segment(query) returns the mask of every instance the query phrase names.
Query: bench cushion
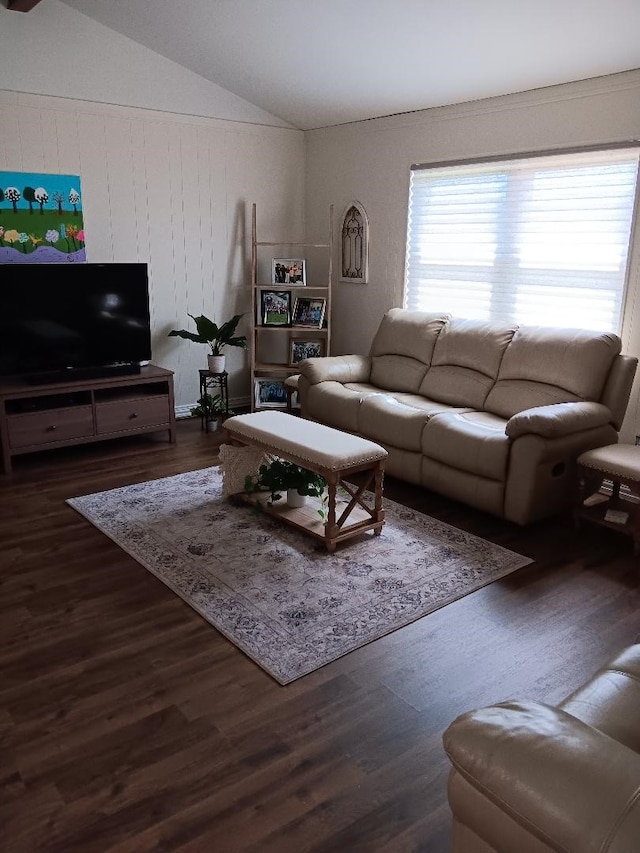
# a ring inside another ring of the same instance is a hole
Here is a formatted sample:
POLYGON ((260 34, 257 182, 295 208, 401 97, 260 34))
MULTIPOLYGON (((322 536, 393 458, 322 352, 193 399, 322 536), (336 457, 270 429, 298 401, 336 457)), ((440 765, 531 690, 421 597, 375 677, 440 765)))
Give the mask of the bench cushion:
POLYGON ((229 432, 250 444, 254 443, 267 447, 270 451, 288 453, 312 464, 330 471, 338 471, 370 462, 387 459, 388 454, 386 450, 373 442, 330 427, 277 411, 262 411, 244 415, 235 416, 226 420, 223 425, 229 432))

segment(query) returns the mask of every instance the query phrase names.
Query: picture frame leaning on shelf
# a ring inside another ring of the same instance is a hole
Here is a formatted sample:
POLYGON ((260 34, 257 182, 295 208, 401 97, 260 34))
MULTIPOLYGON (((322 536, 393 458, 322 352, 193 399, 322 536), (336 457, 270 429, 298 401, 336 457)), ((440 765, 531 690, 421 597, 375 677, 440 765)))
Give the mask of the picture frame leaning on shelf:
POLYGON ((290 338, 289 366, 294 366, 301 361, 308 358, 324 357, 325 343, 324 339, 310 339, 290 338))
POLYGON ((293 312, 292 325, 320 329, 322 329, 326 307, 326 298, 322 297, 315 298, 301 297, 296 297, 294 304, 293 312))
POLYGON ((256 409, 263 408, 287 408, 287 392, 284 379, 277 379, 263 377, 254 379, 254 400, 256 409))
POLYGON ((261 307, 260 314, 261 325, 266 326, 274 326, 285 327, 291 325, 291 291, 262 290, 260 294, 260 303, 261 307))
POLYGON ((278 258, 272 259, 272 284, 285 284, 291 286, 306 286, 306 259, 278 258))

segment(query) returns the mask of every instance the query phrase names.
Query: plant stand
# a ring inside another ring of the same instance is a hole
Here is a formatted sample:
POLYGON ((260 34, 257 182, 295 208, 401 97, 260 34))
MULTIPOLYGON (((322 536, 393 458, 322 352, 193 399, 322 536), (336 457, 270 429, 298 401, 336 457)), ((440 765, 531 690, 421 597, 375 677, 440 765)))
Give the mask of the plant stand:
MULTIPOLYGON (((200 398, 203 398, 209 391, 209 389, 219 389, 219 393, 224 403, 225 409, 224 416, 228 418, 229 412, 228 385, 228 374, 226 370, 220 373, 215 373, 206 369, 199 369, 200 387, 200 398)), ((209 421, 206 415, 201 418, 201 427, 205 432, 209 432, 209 421)))

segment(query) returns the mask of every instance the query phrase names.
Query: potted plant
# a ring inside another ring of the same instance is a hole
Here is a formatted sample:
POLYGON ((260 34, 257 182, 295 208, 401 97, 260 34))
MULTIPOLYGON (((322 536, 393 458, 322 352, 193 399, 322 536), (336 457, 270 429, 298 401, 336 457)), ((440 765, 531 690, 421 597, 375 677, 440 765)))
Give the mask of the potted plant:
MULTIPOLYGON (((205 393, 190 410, 191 415, 195 417, 206 418, 209 422, 213 430, 217 430, 223 416, 227 416, 226 403, 222 396, 219 394, 212 395, 205 393)), ((229 409, 228 416, 232 416, 236 413, 229 409)))
POLYGON ((245 336, 236 336, 236 328, 242 316, 241 314, 235 315, 220 326, 203 315, 196 316, 188 314, 195 321, 196 333, 185 330, 172 330, 168 336, 177 336, 194 342, 208 345, 210 349, 208 360, 209 370, 213 373, 222 373, 225 369, 225 356, 222 351, 225 346, 247 348, 247 340, 245 336))
MULTIPOLYGON (((275 459, 269 464, 264 464, 260 466, 257 476, 248 475, 245 480, 245 492, 264 491, 270 491, 270 496, 268 502, 270 506, 281 498, 284 492, 287 496, 287 502, 289 506, 303 506, 306 496, 323 497, 326 485, 325 479, 320 475, 286 460, 275 459)), ((324 509, 320 508, 319 513, 324 519, 324 509)))

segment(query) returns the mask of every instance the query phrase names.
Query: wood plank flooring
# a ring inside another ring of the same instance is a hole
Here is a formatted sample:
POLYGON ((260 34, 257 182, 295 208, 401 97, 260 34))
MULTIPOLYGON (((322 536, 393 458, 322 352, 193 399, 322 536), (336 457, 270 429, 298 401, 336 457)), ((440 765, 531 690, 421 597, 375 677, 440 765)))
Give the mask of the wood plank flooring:
POLYGON ((387 477, 385 495, 534 558, 532 565, 282 688, 154 577, 64 503, 65 498, 205 467, 216 462, 218 436, 201 432, 197 421, 182 421, 176 446, 144 437, 17 458, 14 473, 0 479, 0 849, 12 853, 39 851, 199 851, 221 853, 444 852, 449 846, 450 818, 446 800, 448 765, 440 740, 445 727, 464 710, 512 697, 558 701, 640 633, 640 560, 633 557, 629 538, 595 526, 575 531, 569 518, 522 529, 387 477))

